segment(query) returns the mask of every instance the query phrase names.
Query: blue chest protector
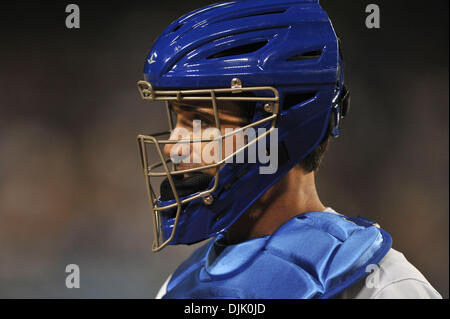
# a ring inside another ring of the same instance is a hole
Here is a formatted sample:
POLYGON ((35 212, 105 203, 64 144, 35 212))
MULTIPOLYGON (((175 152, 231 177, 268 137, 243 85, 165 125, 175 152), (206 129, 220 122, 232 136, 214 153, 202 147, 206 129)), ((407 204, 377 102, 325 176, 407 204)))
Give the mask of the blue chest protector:
POLYGON ((367 264, 377 264, 386 254, 393 244, 390 235, 385 231, 375 226, 373 222, 361 217, 351 218, 336 214, 323 212, 312 212, 299 215, 283 225, 272 235, 258 238, 234 245, 222 245, 223 236, 219 235, 198 249, 184 262, 176 270, 168 284, 165 298, 205 298, 254 299, 258 298, 269 299, 288 299, 331 298, 365 277, 367 264))

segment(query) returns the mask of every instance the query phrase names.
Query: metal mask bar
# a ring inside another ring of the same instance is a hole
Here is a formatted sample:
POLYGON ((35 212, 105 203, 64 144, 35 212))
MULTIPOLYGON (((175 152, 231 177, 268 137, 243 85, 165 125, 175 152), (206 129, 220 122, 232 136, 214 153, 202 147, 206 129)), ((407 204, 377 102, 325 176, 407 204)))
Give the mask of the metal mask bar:
POLYGON ((146 81, 138 81, 137 85, 140 95, 144 100, 159 101, 165 101, 169 122, 169 130, 173 131, 173 120, 170 107, 170 101, 211 101, 214 113, 216 128, 220 131, 220 121, 217 101, 248 101, 273 103, 273 107, 268 107, 267 112, 272 113, 265 118, 216 138, 205 139, 173 140, 157 139, 157 137, 171 133, 166 132, 149 135, 137 135, 138 147, 144 174, 149 203, 153 213, 154 237, 152 249, 155 253, 168 245, 175 236, 182 210, 182 205, 199 198, 203 198, 205 205, 210 205, 213 200, 211 194, 217 189, 219 181, 219 169, 231 158, 266 136, 270 134, 275 127, 279 108, 279 93, 275 88, 266 86, 262 87, 241 87, 239 79, 233 79, 231 88, 188 90, 154 90, 151 84, 146 81), (213 164, 177 171, 172 162, 172 169, 169 169, 168 164, 171 160, 165 158, 160 145, 180 143, 201 143, 219 141, 242 132, 247 129, 255 127, 270 121, 270 129, 233 152, 233 153, 213 164), (180 199, 173 180, 173 175, 184 174, 206 170, 207 169, 215 169, 213 186, 211 188, 180 199), (175 199, 175 203, 165 206, 158 207, 158 200, 150 180, 153 177, 167 177, 169 183, 175 199), (161 217, 164 211, 176 208, 172 231, 169 237, 165 238, 161 223, 161 217), (217 94, 228 93, 241 93, 248 91, 254 92, 263 91, 269 91, 273 93, 273 97, 261 96, 250 97, 238 96, 217 96, 217 94), (146 148, 151 145, 156 148, 156 154, 160 159, 158 163, 150 164, 146 148), (159 168, 164 170, 159 172, 154 171, 159 168))

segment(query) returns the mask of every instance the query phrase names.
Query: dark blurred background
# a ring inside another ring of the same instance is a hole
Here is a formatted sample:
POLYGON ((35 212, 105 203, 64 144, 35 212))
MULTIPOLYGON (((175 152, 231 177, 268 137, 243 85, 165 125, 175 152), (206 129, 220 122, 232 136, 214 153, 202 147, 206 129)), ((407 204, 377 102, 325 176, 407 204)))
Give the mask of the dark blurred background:
MULTIPOLYGON (((155 37, 172 21, 183 14, 211 1, 119 1, 76 1, 81 11, 81 28, 68 30, 65 26, 67 2, 19 2, 0 6, 0 298, 153 298, 165 279, 196 246, 170 247, 157 254, 151 252, 152 222, 136 147, 136 134, 159 131, 166 122, 164 111, 155 104, 141 101, 135 83, 141 79, 144 61, 155 37), (79 264, 81 271, 81 289, 67 289, 65 267, 69 264, 79 264)), ((324 0, 320 2, 328 12, 339 35, 343 39, 347 81, 352 91, 352 110, 344 124, 342 137, 334 141, 317 176, 319 193, 323 202, 340 212, 352 216, 362 215, 376 220, 393 235, 393 247, 405 255, 444 297, 449 297, 449 180, 448 1, 386 1, 324 0), (381 11, 381 29, 367 29, 365 7, 371 3, 379 4, 381 11)))

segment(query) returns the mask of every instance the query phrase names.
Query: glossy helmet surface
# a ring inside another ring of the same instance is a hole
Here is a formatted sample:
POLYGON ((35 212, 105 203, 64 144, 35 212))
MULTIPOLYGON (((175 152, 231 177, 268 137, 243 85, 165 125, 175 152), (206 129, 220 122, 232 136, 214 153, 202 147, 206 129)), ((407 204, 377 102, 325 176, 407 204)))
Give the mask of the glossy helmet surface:
MULTIPOLYGON (((149 181, 147 185, 151 194, 151 205, 154 212, 156 237, 153 249, 158 250, 166 245, 194 243, 218 234, 225 230, 235 221, 263 194, 295 165, 303 159, 319 144, 326 134, 339 136, 339 121, 347 111, 348 93, 344 86, 344 78, 338 38, 326 13, 320 6, 317 0, 254 0, 222 2, 193 11, 170 24, 155 42, 148 55, 144 70, 145 81, 140 81, 138 85, 142 98, 152 100, 179 100, 194 93, 211 93, 212 99, 220 92, 237 84, 231 93, 249 91, 261 99, 255 101, 254 123, 265 116, 263 97, 274 105, 272 117, 254 127, 278 128, 279 166, 274 174, 259 174, 262 163, 228 163, 221 167, 207 191, 195 196, 175 196, 175 200, 163 201, 156 196, 149 181), (167 207, 178 212, 166 213, 162 211, 167 207)), ((147 165, 148 156, 143 151, 148 143, 160 145, 155 137, 140 135, 138 139, 146 177, 152 176, 147 165)), ((160 163, 171 181, 173 176, 166 163, 160 163)))

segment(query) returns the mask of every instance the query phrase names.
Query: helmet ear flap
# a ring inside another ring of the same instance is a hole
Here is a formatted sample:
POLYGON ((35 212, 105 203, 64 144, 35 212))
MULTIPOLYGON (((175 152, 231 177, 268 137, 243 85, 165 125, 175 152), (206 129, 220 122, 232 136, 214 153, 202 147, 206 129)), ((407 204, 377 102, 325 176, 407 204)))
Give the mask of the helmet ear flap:
POLYGON ((344 59, 343 54, 342 43, 339 35, 336 35, 337 41, 337 45, 339 54, 338 73, 338 81, 337 86, 342 85, 339 95, 333 106, 331 111, 328 129, 329 135, 330 135, 336 138, 340 135, 340 120, 344 118, 348 115, 350 108, 350 103, 351 101, 350 96, 350 92, 344 83, 343 71, 343 67, 344 59))
MULTIPOLYGON (((346 117, 350 109, 351 100, 350 96, 350 92, 347 87, 347 86, 343 85, 338 104, 340 104, 340 108, 341 118, 342 118, 346 117)), ((343 69, 344 58, 342 44, 341 38, 340 38, 338 34, 337 36, 339 55, 341 62, 342 66, 339 67, 343 69)))
POLYGON ((338 99, 336 105, 332 108, 330 116, 329 125, 329 134, 336 138, 340 135, 339 125, 340 127, 340 121, 347 116, 350 110, 350 104, 351 100, 350 96, 350 92, 345 85, 344 85, 338 99))

